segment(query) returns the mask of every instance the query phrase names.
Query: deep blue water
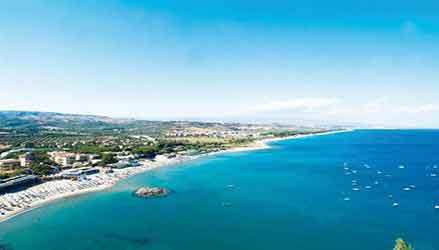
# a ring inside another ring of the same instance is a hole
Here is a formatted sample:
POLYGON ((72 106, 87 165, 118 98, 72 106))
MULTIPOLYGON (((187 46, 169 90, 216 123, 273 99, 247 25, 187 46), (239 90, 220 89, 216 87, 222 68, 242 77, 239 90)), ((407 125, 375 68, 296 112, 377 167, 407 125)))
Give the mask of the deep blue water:
POLYGON ((19 216, 0 225, 0 243, 16 250, 55 249, 77 250, 82 249, 125 249, 172 250, 176 249, 207 250, 228 249, 255 250, 260 249, 337 250, 392 249, 395 238, 402 237, 411 242, 417 250, 428 250, 439 249, 439 209, 434 209, 434 205, 439 205, 439 170, 433 166, 439 163, 439 130, 433 130, 369 130, 363 130, 273 143, 273 149, 217 155, 135 176, 119 183, 111 190, 63 200, 19 216), (174 190, 174 194, 166 198, 146 200, 134 198, 131 193, 136 188, 145 185, 165 186, 174 190), (352 180, 357 181, 361 191, 352 191, 352 180), (408 185, 415 185, 412 191, 402 191, 408 185), (398 202, 400 207, 392 207, 393 202, 398 202), (397 167, 404 164, 404 169, 397 167), (352 200, 345 201, 346 196, 352 200))

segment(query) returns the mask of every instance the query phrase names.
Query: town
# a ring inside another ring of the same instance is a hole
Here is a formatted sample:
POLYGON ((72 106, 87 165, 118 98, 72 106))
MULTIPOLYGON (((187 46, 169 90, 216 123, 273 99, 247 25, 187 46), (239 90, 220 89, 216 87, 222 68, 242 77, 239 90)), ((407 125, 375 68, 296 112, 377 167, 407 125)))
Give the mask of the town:
POLYGON ((11 215, 48 200, 110 187, 119 180, 138 173, 166 165, 193 159, 203 155, 240 148, 261 148, 261 140, 299 135, 319 133, 338 129, 336 128, 309 128, 263 124, 240 124, 188 122, 152 122, 132 120, 127 121, 109 120, 110 118, 73 116, 42 114, 32 114, 31 118, 25 113, 25 119, 21 113, 15 115, 13 119, 0 119, 1 126, 0 143, 0 219, 11 215), (71 124, 88 122, 88 126, 83 126, 79 129, 71 124), (36 116, 38 123, 30 123, 36 116))

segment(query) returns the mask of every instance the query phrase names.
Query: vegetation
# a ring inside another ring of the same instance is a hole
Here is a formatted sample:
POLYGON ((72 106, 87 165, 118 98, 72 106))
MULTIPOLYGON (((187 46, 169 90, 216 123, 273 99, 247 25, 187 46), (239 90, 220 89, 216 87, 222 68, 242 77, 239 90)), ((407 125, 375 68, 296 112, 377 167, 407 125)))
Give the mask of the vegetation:
POLYGON ((31 164, 29 167, 30 170, 32 170, 32 173, 38 175, 43 176, 48 175, 53 173, 53 168, 51 166, 44 164, 40 164, 34 163, 36 164, 31 164))
POLYGON ((154 158, 158 153, 158 148, 154 146, 139 146, 132 150, 132 153, 140 155, 146 158, 154 158))
POLYGON ((70 150, 73 152, 77 153, 90 154, 101 154, 105 152, 111 152, 115 149, 110 147, 101 145, 85 144, 80 144, 73 146, 70 150))
POLYGON ((0 179, 6 179, 13 176, 11 173, 2 173, 4 172, 0 173, 0 179))
POLYGON ((404 239, 398 238, 395 242, 394 250, 413 250, 412 246, 403 240, 404 239))
POLYGON ((109 164, 112 164, 118 162, 118 160, 116 159, 114 154, 110 153, 106 153, 102 155, 102 161, 99 163, 103 165, 109 164))
POLYGON ((42 151, 36 151, 32 152, 32 158, 33 158, 32 162, 29 166, 29 168, 34 174, 39 175, 48 175, 52 173, 53 171, 53 166, 57 166, 56 165, 48 156, 46 152, 42 151))
MULTIPOLYGON (((320 132, 313 128, 301 128, 277 124, 269 125, 262 124, 258 125, 231 123, 220 123, 177 121, 168 121, 164 122, 128 119, 115 119, 108 117, 39 112, 0 112, 0 150, 6 150, 24 148, 32 148, 36 158, 29 166, 16 168, 4 169, 0 173, 7 177, 31 170, 36 174, 45 175, 51 172, 55 164, 48 158, 47 152, 54 151, 65 151, 75 153, 100 155, 102 160, 99 165, 111 164, 117 162, 116 154, 133 154, 145 158, 152 158, 160 154, 198 154, 214 152, 235 147, 242 147, 253 143, 255 139, 267 137, 282 137, 306 133, 320 132)), ((24 152, 10 153, 7 158, 16 159, 24 152)))

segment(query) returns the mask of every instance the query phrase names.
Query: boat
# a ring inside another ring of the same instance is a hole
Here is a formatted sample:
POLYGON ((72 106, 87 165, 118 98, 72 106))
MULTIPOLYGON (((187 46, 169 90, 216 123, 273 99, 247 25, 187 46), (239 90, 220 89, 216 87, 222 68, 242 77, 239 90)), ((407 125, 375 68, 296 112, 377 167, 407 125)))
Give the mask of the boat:
POLYGON ((352 200, 348 197, 345 197, 344 200, 345 201, 349 201, 352 200))
POLYGON ((232 206, 232 203, 230 202, 222 202, 222 206, 224 207, 228 207, 232 206))
POLYGON ((394 207, 399 207, 399 203, 397 202, 395 202, 391 205, 394 207))

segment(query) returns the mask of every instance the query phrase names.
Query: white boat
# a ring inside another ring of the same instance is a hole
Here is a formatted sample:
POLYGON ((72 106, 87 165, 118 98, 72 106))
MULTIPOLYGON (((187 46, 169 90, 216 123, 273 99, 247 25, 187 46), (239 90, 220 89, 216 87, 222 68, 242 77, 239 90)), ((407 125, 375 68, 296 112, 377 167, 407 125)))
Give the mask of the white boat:
POLYGON ((232 203, 230 202, 222 202, 222 206, 224 207, 228 207, 232 206, 232 203))

